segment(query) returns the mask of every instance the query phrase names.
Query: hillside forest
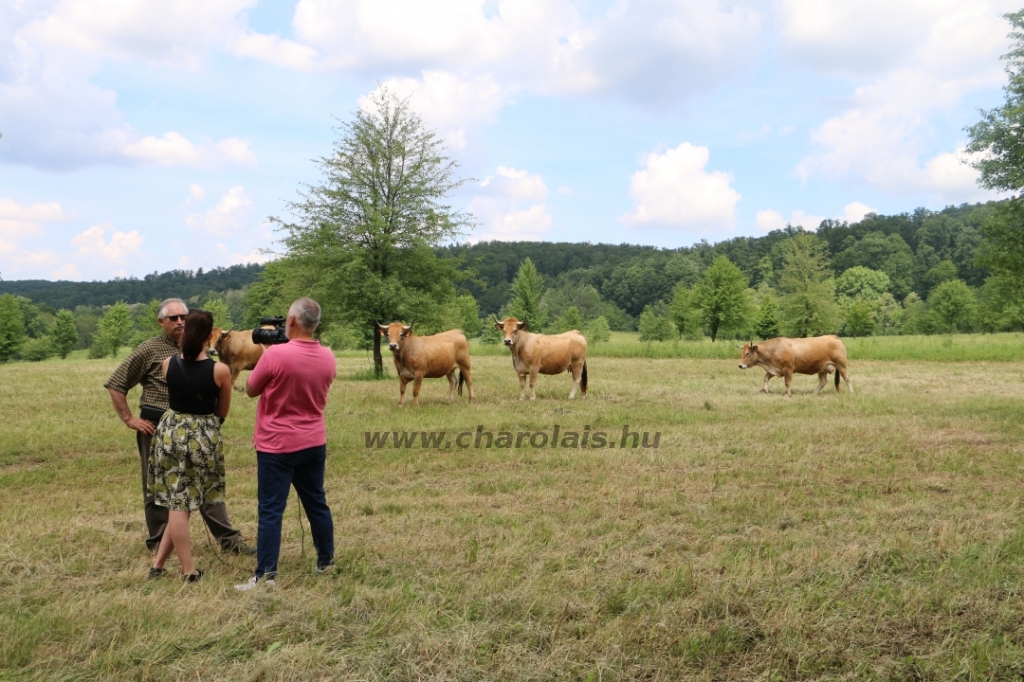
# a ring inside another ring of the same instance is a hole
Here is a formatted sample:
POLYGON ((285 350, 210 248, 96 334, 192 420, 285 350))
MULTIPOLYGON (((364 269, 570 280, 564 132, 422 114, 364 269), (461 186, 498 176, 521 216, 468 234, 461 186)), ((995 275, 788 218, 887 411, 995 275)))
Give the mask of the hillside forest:
MULTIPOLYGON (((854 224, 824 220, 813 233, 794 226, 759 237, 743 237, 675 249, 587 243, 493 242, 444 246, 417 260, 415 247, 404 267, 415 269, 422 263, 435 281, 426 299, 399 289, 391 307, 421 334, 457 326, 486 344, 499 342, 490 317, 516 315, 535 331, 582 330, 593 343, 608 339, 611 330, 638 331, 641 343, 679 339, 749 339, 836 333, 843 336, 992 332, 1024 329, 1024 309, 1015 283, 985 267, 991 256, 985 232, 1005 201, 886 216, 871 214, 854 224)), ((163 297, 182 297, 190 307, 209 308, 222 328, 251 328, 261 316, 283 314, 293 298, 310 292, 325 306, 320 338, 337 350, 371 347, 372 329, 352 321, 343 295, 335 301, 321 279, 312 279, 303 264, 290 256, 268 263, 195 271, 179 270, 105 282, 0 281, 0 360, 39 360, 86 348, 90 357, 103 357, 157 334, 156 305, 163 297)))

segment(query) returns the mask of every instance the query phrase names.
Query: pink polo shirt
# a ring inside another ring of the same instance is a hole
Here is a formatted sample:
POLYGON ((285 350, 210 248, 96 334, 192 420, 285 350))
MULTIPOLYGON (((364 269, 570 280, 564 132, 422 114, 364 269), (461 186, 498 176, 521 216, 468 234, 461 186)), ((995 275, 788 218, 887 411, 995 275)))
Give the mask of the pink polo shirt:
POLYGON ((326 431, 324 413, 328 392, 336 373, 336 363, 333 353, 316 341, 295 339, 285 344, 271 346, 266 349, 248 378, 247 384, 261 394, 258 402, 254 438, 255 448, 261 452, 280 454, 293 452, 326 444, 326 431))

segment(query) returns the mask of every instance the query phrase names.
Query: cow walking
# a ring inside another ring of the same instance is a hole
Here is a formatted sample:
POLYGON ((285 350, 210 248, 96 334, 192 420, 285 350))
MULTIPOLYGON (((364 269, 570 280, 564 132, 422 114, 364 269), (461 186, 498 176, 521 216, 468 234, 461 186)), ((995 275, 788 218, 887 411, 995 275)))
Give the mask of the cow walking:
POLYGON ((219 361, 228 365, 231 375, 231 381, 235 390, 242 392, 243 388, 234 385, 241 371, 254 369, 264 351, 263 345, 252 343, 252 330, 237 331, 233 330, 223 331, 216 327, 212 330, 208 345, 218 357, 219 361))
POLYGON ((423 378, 434 378, 447 377, 449 384, 449 402, 453 401, 456 388, 455 372, 459 370, 458 395, 462 395, 463 381, 466 385, 470 402, 473 397, 468 341, 461 330, 455 329, 429 336, 415 336, 412 332, 412 325, 405 326, 400 322, 393 322, 388 325, 378 324, 380 334, 388 339, 388 346, 392 353, 400 384, 399 407, 404 405, 406 388, 409 382, 413 381, 413 404, 417 407, 421 384, 423 378))
POLYGON ((838 393, 840 377, 844 380, 849 391, 855 393, 849 375, 846 347, 834 334, 810 338, 791 338, 779 337, 756 344, 747 343, 742 348, 739 369, 747 369, 758 365, 766 371, 762 391, 769 394, 768 381, 776 375, 784 378, 787 397, 791 397, 790 387, 793 373, 817 374, 819 382, 814 394, 818 395, 827 382, 828 373, 835 371, 835 388, 838 393))
POLYGON ((556 375, 569 370, 573 378, 573 385, 568 399, 574 399, 578 388, 584 398, 587 393, 587 366, 586 362, 587 340, 577 329, 555 335, 547 335, 525 331, 526 320, 520 321, 515 318, 506 318, 503 322, 494 318, 495 327, 504 333, 504 345, 510 349, 514 368, 518 375, 521 388, 520 400, 525 399, 526 381, 529 376, 530 400, 536 400, 535 383, 538 374, 556 375))

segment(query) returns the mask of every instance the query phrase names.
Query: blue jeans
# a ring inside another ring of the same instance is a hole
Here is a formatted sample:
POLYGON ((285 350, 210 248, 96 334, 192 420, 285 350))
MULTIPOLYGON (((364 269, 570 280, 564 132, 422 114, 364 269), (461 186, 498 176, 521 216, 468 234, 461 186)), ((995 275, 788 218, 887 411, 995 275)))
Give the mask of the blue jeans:
POLYGON ((289 493, 290 486, 294 485, 309 522, 313 544, 317 552, 317 566, 323 566, 332 562, 334 551, 334 535, 332 515, 325 498, 324 481, 326 444, 291 453, 274 454, 257 451, 258 477, 258 517, 256 578, 262 578, 265 574, 269 579, 276 575, 280 550, 282 521, 289 493))

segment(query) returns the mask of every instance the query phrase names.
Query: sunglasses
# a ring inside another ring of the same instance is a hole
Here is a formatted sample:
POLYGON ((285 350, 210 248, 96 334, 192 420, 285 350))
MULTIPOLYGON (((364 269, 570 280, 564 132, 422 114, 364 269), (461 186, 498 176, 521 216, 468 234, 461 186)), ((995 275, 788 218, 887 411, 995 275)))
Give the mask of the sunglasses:
POLYGON ((168 315, 164 318, 171 321, 184 321, 187 315, 185 314, 179 314, 177 315, 168 315))

